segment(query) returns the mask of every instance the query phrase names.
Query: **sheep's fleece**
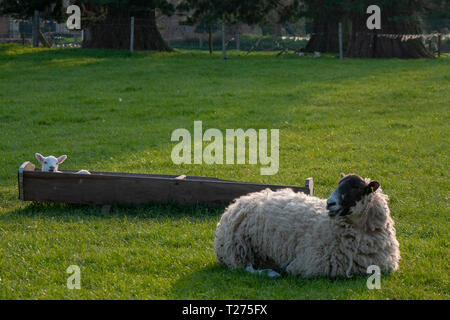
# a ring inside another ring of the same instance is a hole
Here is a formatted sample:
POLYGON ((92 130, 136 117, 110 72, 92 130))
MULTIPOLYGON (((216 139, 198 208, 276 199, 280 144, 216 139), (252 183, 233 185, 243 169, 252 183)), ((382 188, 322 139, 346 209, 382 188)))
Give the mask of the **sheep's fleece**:
POLYGON ((285 189, 274 192, 268 189, 240 197, 226 209, 218 224, 214 244, 215 251, 218 261, 232 268, 244 268, 251 265, 261 268, 269 268, 290 274, 308 277, 320 276, 335 277, 367 274, 367 266, 378 265, 383 273, 398 269, 400 253, 393 222, 387 202, 388 198, 379 188, 376 192, 366 195, 353 207, 350 215, 339 217, 329 217, 326 207, 326 200, 285 189))

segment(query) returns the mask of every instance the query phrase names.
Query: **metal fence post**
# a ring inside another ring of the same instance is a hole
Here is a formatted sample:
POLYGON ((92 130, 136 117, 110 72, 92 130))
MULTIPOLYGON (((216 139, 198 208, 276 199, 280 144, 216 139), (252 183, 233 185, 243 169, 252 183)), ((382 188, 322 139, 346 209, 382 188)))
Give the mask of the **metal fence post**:
POLYGON ((133 53, 134 49, 134 42, 133 44, 134 40, 134 17, 131 17, 130 35, 130 52, 133 53))
POLYGON ((227 59, 226 55, 225 40, 225 25, 223 21, 222 23, 222 57, 223 59, 227 59))
POLYGON ((342 30, 342 24, 340 21, 338 25, 339 39, 339 51, 340 59, 343 59, 343 47, 342 30))
POLYGON ((441 53, 441 35, 439 32, 438 37, 438 42, 437 47, 438 53, 438 57, 440 57, 441 53))
POLYGON ((39 19, 39 12, 40 11, 36 10, 34 12, 32 28, 32 43, 33 47, 38 47, 39 45, 39 24, 40 26, 39 19))

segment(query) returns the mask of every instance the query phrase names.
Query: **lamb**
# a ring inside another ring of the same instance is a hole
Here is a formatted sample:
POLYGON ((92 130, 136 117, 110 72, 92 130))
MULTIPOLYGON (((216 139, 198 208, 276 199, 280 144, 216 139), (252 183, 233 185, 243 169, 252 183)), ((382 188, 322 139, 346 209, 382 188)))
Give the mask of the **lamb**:
POLYGON ((295 192, 290 189, 274 191, 267 189, 240 197, 226 209, 217 226, 214 249, 218 261, 232 268, 244 268, 253 273, 263 273, 277 277, 279 272, 306 277, 322 276, 327 277, 362 275, 367 273, 367 268, 371 265, 377 265, 382 272, 390 272, 399 269, 400 252, 394 225, 388 205, 388 196, 383 193, 378 182, 362 178, 356 174, 342 175, 337 188, 327 200, 295 192), (260 268, 270 268, 259 272, 254 270, 253 266, 260 268), (270 273, 271 269, 278 271, 270 273))
MULTIPOLYGON (((67 155, 62 155, 57 158, 53 156, 49 156, 45 157, 43 156, 39 153, 35 153, 35 156, 37 160, 41 163, 42 167, 41 171, 44 172, 56 172, 58 173, 62 171, 58 171, 58 166, 62 163, 67 159, 67 155)), ((85 170, 80 170, 75 174, 91 174, 89 171, 85 170)))

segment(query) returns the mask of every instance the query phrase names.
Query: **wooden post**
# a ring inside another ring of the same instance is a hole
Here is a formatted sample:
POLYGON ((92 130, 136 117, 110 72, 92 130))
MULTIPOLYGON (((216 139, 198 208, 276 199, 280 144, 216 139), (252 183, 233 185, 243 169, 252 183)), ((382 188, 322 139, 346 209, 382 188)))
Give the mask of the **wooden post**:
POLYGON ((133 53, 134 49, 134 42, 133 44, 134 40, 134 17, 135 16, 131 17, 130 34, 130 52, 133 53))
POLYGON ((168 33, 167 43, 170 48, 171 45, 171 40, 173 32, 172 29, 171 24, 169 24, 168 27, 168 31, 167 35, 168 33))
POLYGON ((212 26, 210 23, 208 33, 208 42, 209 48, 209 52, 211 55, 213 51, 212 36, 212 26))
POLYGON ((314 187, 313 178, 311 177, 309 178, 307 178, 305 182, 305 188, 306 186, 309 190, 309 195, 312 196, 314 195, 314 187))
POLYGON ((239 29, 236 33, 236 50, 240 51, 240 31, 239 29))
POLYGON ((32 43, 33 47, 38 47, 39 45, 39 12, 40 11, 36 10, 34 12, 32 28, 32 43))
POLYGON ((437 47, 438 53, 438 57, 440 57, 441 49, 441 35, 439 32, 438 37, 438 43, 437 47))
POLYGON ((223 21, 222 23, 222 57, 223 59, 227 59, 226 55, 225 40, 225 25, 223 21))
POLYGON ((340 21, 338 24, 339 40, 339 51, 340 59, 343 59, 343 47, 342 30, 342 24, 340 21))

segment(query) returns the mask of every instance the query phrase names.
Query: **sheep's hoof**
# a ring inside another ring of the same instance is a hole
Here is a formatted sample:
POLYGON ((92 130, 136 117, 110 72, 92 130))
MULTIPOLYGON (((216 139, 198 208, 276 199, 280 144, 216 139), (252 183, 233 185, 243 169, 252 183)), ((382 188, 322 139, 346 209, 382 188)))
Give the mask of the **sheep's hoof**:
POLYGON ((268 276, 268 277, 276 279, 276 278, 280 278, 281 276, 279 273, 271 269, 269 269, 255 270, 252 265, 248 265, 245 270, 248 272, 253 274, 264 275, 268 276))

